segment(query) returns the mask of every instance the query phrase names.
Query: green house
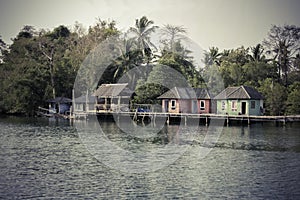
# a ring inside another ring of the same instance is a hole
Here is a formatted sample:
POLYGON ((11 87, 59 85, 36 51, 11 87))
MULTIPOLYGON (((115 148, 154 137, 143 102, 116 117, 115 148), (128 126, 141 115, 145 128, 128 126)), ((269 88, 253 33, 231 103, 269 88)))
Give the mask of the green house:
POLYGON ((217 103, 217 114, 242 115, 257 115, 255 116, 263 115, 263 97, 258 91, 251 87, 245 86, 240 86, 238 87, 229 87, 225 89, 214 98, 214 99, 217 103))

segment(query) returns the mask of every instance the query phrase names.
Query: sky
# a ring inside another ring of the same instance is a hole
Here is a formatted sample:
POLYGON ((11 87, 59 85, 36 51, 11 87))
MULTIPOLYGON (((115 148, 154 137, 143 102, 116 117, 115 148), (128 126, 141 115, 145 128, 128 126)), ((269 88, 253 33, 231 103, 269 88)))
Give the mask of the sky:
POLYGON ((11 43, 10 39, 15 37, 24 25, 34 25, 36 29, 45 28, 50 30, 60 25, 65 25, 71 27, 77 21, 81 23, 86 27, 93 25, 98 17, 104 20, 115 20, 119 29, 125 32, 129 27, 134 26, 135 19, 145 16, 149 19, 154 21, 156 25, 160 26, 168 24, 183 26, 187 29, 189 38, 206 51, 209 47, 215 46, 222 50, 236 48, 242 46, 249 47, 261 43, 266 36, 272 25, 282 25, 287 24, 300 26, 300 0, 50 0, 0 0, 0 34, 6 43, 11 43))

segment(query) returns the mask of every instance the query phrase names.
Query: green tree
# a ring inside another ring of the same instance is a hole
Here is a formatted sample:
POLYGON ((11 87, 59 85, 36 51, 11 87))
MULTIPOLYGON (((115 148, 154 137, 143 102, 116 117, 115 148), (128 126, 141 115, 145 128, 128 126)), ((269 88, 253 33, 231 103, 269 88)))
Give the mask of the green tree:
POLYGON ((248 54, 249 50, 250 49, 242 47, 236 49, 230 50, 230 51, 227 56, 222 56, 222 61, 220 67, 219 67, 221 75, 222 75, 225 87, 231 86, 235 86, 243 84, 245 81, 245 73, 243 67, 245 64, 249 62, 248 58, 248 54))
POLYGON ((287 106, 286 113, 289 114, 300 114, 300 82, 296 82, 289 86, 288 91, 288 95, 286 103, 286 108, 287 106))
POLYGON ((286 91, 285 87, 269 78, 267 78, 267 79, 259 81, 260 83, 259 91, 262 93, 265 99, 265 103, 266 113, 268 115, 283 115, 285 110, 286 92, 286 91))
MULTIPOLYGON (((58 87, 57 80, 61 72, 58 71, 62 68, 60 68, 62 64, 62 59, 66 50, 65 46, 69 46, 70 41, 69 37, 71 33, 68 28, 62 25, 53 30, 52 32, 47 33, 43 36, 39 38, 39 46, 40 50, 44 56, 44 57, 47 61, 48 66, 49 70, 51 87, 52 93, 52 97, 55 98, 57 94, 56 91, 58 88, 62 88, 63 87, 58 87)), ((67 77, 66 74, 63 76, 67 77)))
POLYGON ((44 92, 47 85, 48 73, 46 73, 46 69, 43 64, 39 62, 40 55, 33 56, 33 50, 36 42, 34 36, 30 32, 26 32, 23 28, 18 35, 13 41, 13 43, 10 47, 10 51, 5 55, 4 62, 1 66, 1 72, 0 74, 4 74, 5 76, 2 83, 2 91, 3 97, 1 100, 1 110, 11 113, 24 113, 32 115, 34 114, 34 110, 40 105, 43 104, 44 98, 44 92))
POLYGON ((177 71, 183 75, 190 84, 192 86, 197 87, 200 82, 202 82, 197 78, 200 78, 199 73, 196 69, 192 62, 187 58, 189 58, 186 54, 186 49, 179 43, 181 42, 177 42, 178 47, 177 48, 176 52, 178 52, 178 53, 166 51, 163 51, 161 57, 158 61, 158 63, 164 65, 168 66, 173 69, 177 70, 177 71))
POLYGON ((209 91, 212 96, 216 96, 219 93, 224 89, 224 82, 223 77, 220 72, 219 68, 220 67, 215 64, 212 65, 208 67, 204 67, 204 68, 201 72, 201 78, 202 76, 204 81, 205 86, 209 91))
POLYGON ((288 75, 292 68, 292 61, 295 56, 299 54, 300 48, 300 27, 292 25, 286 25, 282 27, 280 26, 273 25, 263 43, 267 49, 269 54, 272 55, 278 66, 278 74, 281 79, 286 87, 288 86, 288 75))
MULTIPOLYGON (((114 82, 117 82, 119 79, 121 77, 135 67, 140 65, 142 60, 142 55, 139 50, 138 50, 134 39, 130 38, 128 40, 125 35, 124 38, 120 39, 120 43, 119 41, 118 46, 120 56, 115 60, 113 64, 114 70, 113 79, 114 77, 114 82)), ((134 77, 129 77, 130 84, 132 84, 136 81, 134 77)))
POLYGON ((251 61, 242 66, 242 67, 244 74, 244 80, 243 84, 249 86, 255 87, 255 88, 260 86, 259 81, 263 80, 267 78, 271 78, 272 79, 277 80, 277 69, 276 65, 272 63, 268 63, 264 61, 259 61, 255 60, 257 61, 251 61))

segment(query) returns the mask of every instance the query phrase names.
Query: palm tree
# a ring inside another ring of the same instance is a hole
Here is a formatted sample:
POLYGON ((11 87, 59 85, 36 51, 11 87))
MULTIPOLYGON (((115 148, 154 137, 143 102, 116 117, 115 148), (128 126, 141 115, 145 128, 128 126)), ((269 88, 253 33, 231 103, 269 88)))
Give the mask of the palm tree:
POLYGON ((151 43, 150 39, 150 35, 155 32, 155 30, 159 27, 157 26, 153 26, 154 22, 152 20, 148 20, 146 16, 144 16, 140 19, 136 19, 135 26, 136 27, 130 27, 129 32, 134 34, 135 36, 134 38, 136 39, 138 47, 138 49, 141 49, 143 54, 143 57, 147 56, 148 57, 148 61, 152 53, 151 47, 154 47, 152 48, 156 49, 155 45, 151 43))
POLYGON ((291 70, 292 66, 291 62, 295 55, 296 56, 298 52, 299 54, 300 44, 299 40, 300 36, 300 27, 298 27, 294 25, 286 25, 282 27, 280 26, 273 25, 268 34, 266 39, 263 40, 263 44, 267 49, 267 53, 273 55, 276 62, 278 66, 278 74, 281 78, 285 86, 287 87, 288 79, 288 75, 291 70))
POLYGON ((252 55, 249 55, 250 62, 251 61, 256 62, 265 61, 265 62, 268 60, 266 60, 264 55, 263 54, 264 50, 261 44, 257 44, 255 47, 251 47, 251 51, 252 55))
POLYGON ((187 36, 183 35, 187 33, 186 29, 181 26, 175 26, 168 24, 167 24, 161 29, 161 33, 162 37, 163 38, 161 42, 164 44, 164 48, 168 48, 166 49, 172 52, 175 52, 176 48, 176 43, 180 42, 182 40, 187 40, 187 36))
POLYGON ((126 39, 126 35, 119 43, 118 47, 120 55, 114 62, 114 64, 116 67, 116 69, 114 73, 114 80, 116 80, 122 76, 124 74, 136 66, 140 64, 139 62, 141 54, 136 50, 136 47, 135 42, 132 38, 130 39, 126 39))
POLYGON ((219 49, 216 47, 211 47, 207 53, 207 50, 204 54, 205 58, 204 56, 204 62, 206 66, 210 66, 214 64, 218 64, 216 65, 220 66, 220 58, 222 54, 223 53, 219 53, 219 49))
POLYGON ((0 64, 2 61, 3 53, 6 49, 7 51, 7 46, 5 42, 2 40, 1 35, 0 36, 0 64))

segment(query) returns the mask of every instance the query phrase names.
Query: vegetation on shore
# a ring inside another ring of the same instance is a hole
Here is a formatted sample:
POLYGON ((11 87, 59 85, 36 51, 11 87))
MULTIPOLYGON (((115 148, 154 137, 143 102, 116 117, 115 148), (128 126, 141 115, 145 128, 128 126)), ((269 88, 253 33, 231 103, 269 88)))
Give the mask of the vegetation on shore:
POLYGON ((36 30, 35 27, 26 25, 12 41, 12 45, 8 45, 0 39, 0 113, 23 113, 29 115, 34 115, 34 111, 40 106, 45 105, 45 100, 59 96, 71 97, 73 85, 79 68, 86 56, 101 42, 112 36, 117 37, 124 46, 120 56, 108 67, 99 83, 115 83, 129 70, 146 63, 150 67, 143 79, 137 80, 136 94, 133 101, 137 103, 157 103, 156 97, 165 92, 167 88, 153 83, 152 79, 165 78, 160 65, 166 65, 180 72, 188 81, 191 87, 209 87, 212 93, 218 93, 222 88, 218 86, 219 78, 215 75, 220 74, 225 87, 243 85, 252 86, 262 93, 265 98, 266 115, 300 114, 300 28, 293 25, 272 26, 268 34, 261 43, 253 47, 241 47, 234 49, 228 49, 221 51, 216 47, 212 47, 205 51, 203 60, 204 66, 196 67, 194 59, 191 55, 191 50, 184 46, 183 40, 187 39, 187 30, 181 26, 166 25, 160 28, 161 40, 159 46, 154 46, 151 40, 151 34, 155 33, 158 29, 154 22, 145 17, 136 20, 133 26, 124 33, 117 29, 115 21, 106 21, 98 19, 95 24, 87 29, 77 22, 70 28, 62 25, 51 30, 36 30), (133 36, 128 38, 127 34, 133 36))

